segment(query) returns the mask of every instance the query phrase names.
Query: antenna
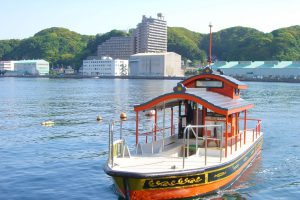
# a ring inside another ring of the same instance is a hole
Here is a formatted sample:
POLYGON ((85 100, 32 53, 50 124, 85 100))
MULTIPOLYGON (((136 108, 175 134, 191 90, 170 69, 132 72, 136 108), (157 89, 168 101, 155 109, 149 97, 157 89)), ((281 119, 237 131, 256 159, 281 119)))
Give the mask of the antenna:
POLYGON ((210 66, 212 62, 212 32, 211 31, 212 27, 212 23, 210 21, 209 25, 210 29, 210 34, 209 49, 209 57, 208 61, 209 65, 210 66))

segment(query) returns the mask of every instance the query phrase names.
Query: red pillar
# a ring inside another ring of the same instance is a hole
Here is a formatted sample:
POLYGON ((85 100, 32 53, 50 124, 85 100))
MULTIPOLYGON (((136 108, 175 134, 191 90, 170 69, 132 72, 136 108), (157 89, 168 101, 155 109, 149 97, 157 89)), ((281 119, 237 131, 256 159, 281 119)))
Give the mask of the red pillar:
POLYGON ((234 119, 233 120, 234 116, 235 115, 231 114, 231 128, 230 132, 231 130, 230 144, 230 153, 232 154, 233 139, 234 135, 233 121, 234 119))
POLYGON ((238 138, 239 134, 238 136, 239 132, 238 125, 238 119, 239 121, 238 117, 239 119, 238 113, 235 114, 236 118, 236 122, 235 127, 236 125, 235 136, 235 151, 237 151, 238 138))
POLYGON ((244 144, 246 144, 246 136, 247 122, 247 110, 245 110, 244 113, 244 144))
POLYGON ((139 119, 138 115, 138 111, 136 111, 136 146, 138 143, 138 123, 139 119))
POLYGON ((225 157, 227 157, 227 153, 228 139, 228 115, 226 115, 225 128, 225 157))
POLYGON ((171 135, 173 135, 173 106, 171 109, 171 135))
MULTIPOLYGON (((203 106, 202 109, 202 125, 205 126, 205 119, 207 110, 208 109, 203 106)), ((203 137, 206 133, 205 132, 205 128, 204 129, 203 127, 202 132, 203 137)))
POLYGON ((155 109, 155 117, 154 121, 155 119, 154 133, 154 141, 156 141, 157 127, 157 109, 155 109))

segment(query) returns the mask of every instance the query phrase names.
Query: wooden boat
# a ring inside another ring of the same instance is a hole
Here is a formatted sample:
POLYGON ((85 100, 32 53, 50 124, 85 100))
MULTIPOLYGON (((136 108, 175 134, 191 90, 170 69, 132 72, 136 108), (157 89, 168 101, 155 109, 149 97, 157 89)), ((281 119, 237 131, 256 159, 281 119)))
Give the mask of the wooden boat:
MULTIPOLYGON (((247 89, 247 85, 235 79, 219 73, 213 72, 209 66, 203 70, 202 74, 191 77, 177 84, 171 92, 163 94, 139 105, 133 106, 136 114, 135 127, 136 146, 134 150, 130 151, 122 134, 122 126, 124 122, 120 120, 120 139, 115 140, 114 132, 117 122, 111 122, 109 130, 109 151, 108 160, 104 168, 105 172, 111 176, 121 196, 127 199, 141 200, 145 199, 176 199, 207 195, 229 186, 246 170, 249 165, 261 152, 263 141, 263 134, 261 130, 261 120, 247 117, 247 112, 254 105, 240 97, 240 90, 247 89), (152 128, 141 133, 142 128, 140 122, 143 121, 141 112, 147 112, 155 109, 152 128)), ((209 63, 211 63, 211 41, 209 63)))
POLYGON ((261 131, 261 120, 257 119, 247 118, 247 110, 254 106, 240 97, 240 90, 247 89, 246 85, 239 81, 227 76, 215 73, 208 67, 204 70, 202 74, 191 77, 177 84, 173 91, 154 98, 145 103, 135 106, 136 118, 136 128, 135 132, 136 142, 136 148, 130 152, 123 137, 115 141, 113 135, 116 121, 110 125, 109 159, 104 169, 106 173, 112 177, 119 192, 125 199, 173 199, 199 196, 208 194, 229 186, 237 179, 261 151, 263 140, 263 135, 261 131), (140 133, 139 121, 141 120, 140 112, 155 110, 153 129, 144 133, 140 133), (158 112, 162 112, 162 119, 158 120, 158 112), (170 114, 169 120, 166 120, 166 113, 170 114), (174 123, 177 116, 178 126, 174 123), (139 140, 142 135, 145 140, 139 140), (167 127, 166 122, 171 124, 167 127))

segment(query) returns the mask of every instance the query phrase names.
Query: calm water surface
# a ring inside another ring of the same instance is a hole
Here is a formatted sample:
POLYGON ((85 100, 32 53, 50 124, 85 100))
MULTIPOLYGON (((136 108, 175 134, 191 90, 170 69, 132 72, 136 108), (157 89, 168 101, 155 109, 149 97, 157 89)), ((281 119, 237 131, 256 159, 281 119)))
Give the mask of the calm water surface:
MULTIPOLYGON (((118 119, 121 111, 125 111, 129 119, 134 119, 133 105, 144 101, 165 91, 171 90, 175 86, 177 81, 163 80, 131 80, 97 79, 55 79, 23 78, 0 78, 0 199, 118 199, 110 178, 101 170, 107 158, 108 128, 109 119, 118 119), (41 122, 51 120, 55 122, 55 126, 49 127, 41 126, 41 122), (96 115, 100 115, 105 119, 100 123, 96 122, 96 115)), ((206 197, 204 199, 300 199, 300 84, 276 83, 249 83, 249 89, 242 94, 244 98, 255 103, 256 107, 250 111, 249 115, 263 119, 262 129, 265 133, 264 148, 261 156, 239 180, 230 189, 222 191, 215 195, 206 197)), ((134 145, 133 137, 127 134, 128 143, 134 145)), ((134 130, 134 124, 126 126, 126 130, 134 130)))

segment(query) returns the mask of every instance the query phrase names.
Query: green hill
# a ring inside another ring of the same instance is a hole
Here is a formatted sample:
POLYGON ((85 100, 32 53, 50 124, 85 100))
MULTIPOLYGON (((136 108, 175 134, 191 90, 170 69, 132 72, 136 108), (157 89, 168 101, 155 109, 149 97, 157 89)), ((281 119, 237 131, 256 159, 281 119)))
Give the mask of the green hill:
MULTIPOLYGON (((45 59, 55 66, 68 65, 78 68, 80 67, 83 59, 90 55, 96 55, 97 46, 111 37, 116 36, 125 36, 130 34, 117 30, 113 30, 107 33, 93 36, 82 35, 64 28, 53 27, 40 31, 33 36, 22 40, 0 40, 0 60, 37 59, 45 59)), ((213 33, 213 58, 221 60, 300 60, 300 26, 290 26, 292 27, 283 28, 275 30, 270 33, 264 33, 252 28, 242 27, 232 27, 213 33)), ((209 35, 194 32, 182 27, 168 27, 168 51, 173 51, 181 55, 183 59, 188 60, 205 62, 208 49, 209 39, 209 35)))

